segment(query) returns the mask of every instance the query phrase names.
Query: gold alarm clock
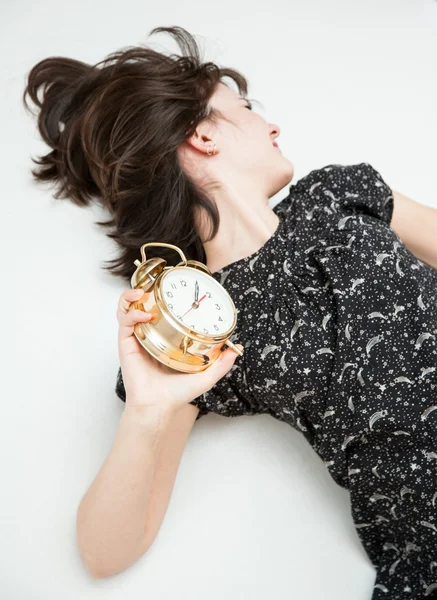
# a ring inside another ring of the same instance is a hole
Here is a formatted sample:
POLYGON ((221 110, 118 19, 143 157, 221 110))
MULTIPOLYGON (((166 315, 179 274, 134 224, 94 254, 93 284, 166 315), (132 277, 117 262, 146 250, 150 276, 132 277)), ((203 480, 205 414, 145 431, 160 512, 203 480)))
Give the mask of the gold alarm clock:
POLYGON ((236 326, 237 314, 233 300, 223 286, 213 278, 207 266, 197 260, 187 260, 182 251, 175 245, 164 243, 146 243, 140 249, 142 261, 133 261, 137 268, 131 278, 131 286, 135 289, 141 289, 151 295, 143 302, 133 301, 128 310, 138 309, 157 314, 156 318, 146 323, 136 323, 134 327, 134 335, 139 342, 154 358, 171 368, 181 372, 192 373, 205 370, 220 356, 222 347, 225 343, 241 356, 243 352, 229 340, 236 326), (145 250, 146 246, 161 246, 173 249, 178 252, 182 259, 176 266, 167 266, 167 261, 159 256, 147 260, 145 250))

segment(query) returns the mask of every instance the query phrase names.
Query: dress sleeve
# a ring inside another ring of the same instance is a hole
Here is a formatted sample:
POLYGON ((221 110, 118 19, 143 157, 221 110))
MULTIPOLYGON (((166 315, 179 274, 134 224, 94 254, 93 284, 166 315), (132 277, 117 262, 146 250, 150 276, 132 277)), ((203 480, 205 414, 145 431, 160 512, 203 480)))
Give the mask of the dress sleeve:
POLYGON ((290 194, 299 196, 303 207, 309 209, 318 206, 329 213, 338 212, 349 215, 360 214, 367 215, 382 221, 390 226, 394 205, 393 192, 377 170, 367 162, 348 165, 336 164, 329 164, 322 168, 313 170, 294 185, 290 186, 290 194))
POLYGON ((115 392, 118 397, 124 402, 126 402, 126 391, 124 385, 121 367, 119 367, 116 378, 115 392))
MULTIPOLYGON (((231 417, 257 414, 263 412, 263 408, 255 400, 245 383, 245 378, 242 366, 234 364, 230 371, 223 377, 210 389, 190 402, 199 408, 199 412, 196 417, 196 421, 202 416, 210 412, 213 412, 227 417, 231 417)), ((126 395, 121 368, 119 367, 116 379, 115 392, 118 397, 124 402, 126 402, 126 395)))

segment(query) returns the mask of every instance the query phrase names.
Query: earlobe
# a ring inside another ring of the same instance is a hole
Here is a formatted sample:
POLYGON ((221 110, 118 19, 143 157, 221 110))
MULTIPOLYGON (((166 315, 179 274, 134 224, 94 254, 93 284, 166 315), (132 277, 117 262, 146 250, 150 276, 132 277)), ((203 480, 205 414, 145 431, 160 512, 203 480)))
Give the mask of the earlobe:
POLYGON ((217 150, 216 144, 214 142, 213 144, 209 144, 207 148, 207 152, 208 156, 210 156, 216 154, 217 150))
POLYGON ((215 142, 213 138, 216 132, 215 128, 208 123, 202 121, 196 128, 192 134, 187 140, 193 148, 204 154, 212 155, 217 153, 217 146, 215 146, 215 151, 213 151, 215 142))
POLYGON ((201 138, 204 136, 200 136, 197 131, 193 134, 193 135, 188 138, 187 141, 193 148, 201 152, 206 153, 206 149, 207 145, 203 139, 201 138))
POLYGON ((204 135, 198 136, 200 135, 196 132, 187 139, 187 144, 188 143, 195 149, 201 152, 210 156, 217 153, 217 149, 216 145, 208 136, 204 135))

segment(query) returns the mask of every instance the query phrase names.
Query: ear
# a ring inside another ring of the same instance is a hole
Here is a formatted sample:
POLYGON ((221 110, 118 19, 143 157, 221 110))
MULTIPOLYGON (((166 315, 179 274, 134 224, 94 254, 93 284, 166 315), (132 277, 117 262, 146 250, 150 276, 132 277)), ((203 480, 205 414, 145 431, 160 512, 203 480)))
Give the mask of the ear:
MULTIPOLYGON (((213 130, 205 124, 203 125, 199 125, 193 135, 189 137, 186 141, 186 143, 190 144, 193 148, 202 153, 207 154, 207 150, 209 147, 213 148, 214 143, 213 130)), ((215 154, 219 153, 217 146, 215 154)))

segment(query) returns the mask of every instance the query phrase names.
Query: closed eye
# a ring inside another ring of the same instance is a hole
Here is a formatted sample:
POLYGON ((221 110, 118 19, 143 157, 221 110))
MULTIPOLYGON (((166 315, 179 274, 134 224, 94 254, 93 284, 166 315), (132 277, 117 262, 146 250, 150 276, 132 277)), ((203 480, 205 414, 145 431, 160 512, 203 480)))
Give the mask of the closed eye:
POLYGON ((249 102, 251 101, 247 101, 246 109, 247 107, 250 110, 252 110, 253 106, 252 107, 252 103, 249 102))

